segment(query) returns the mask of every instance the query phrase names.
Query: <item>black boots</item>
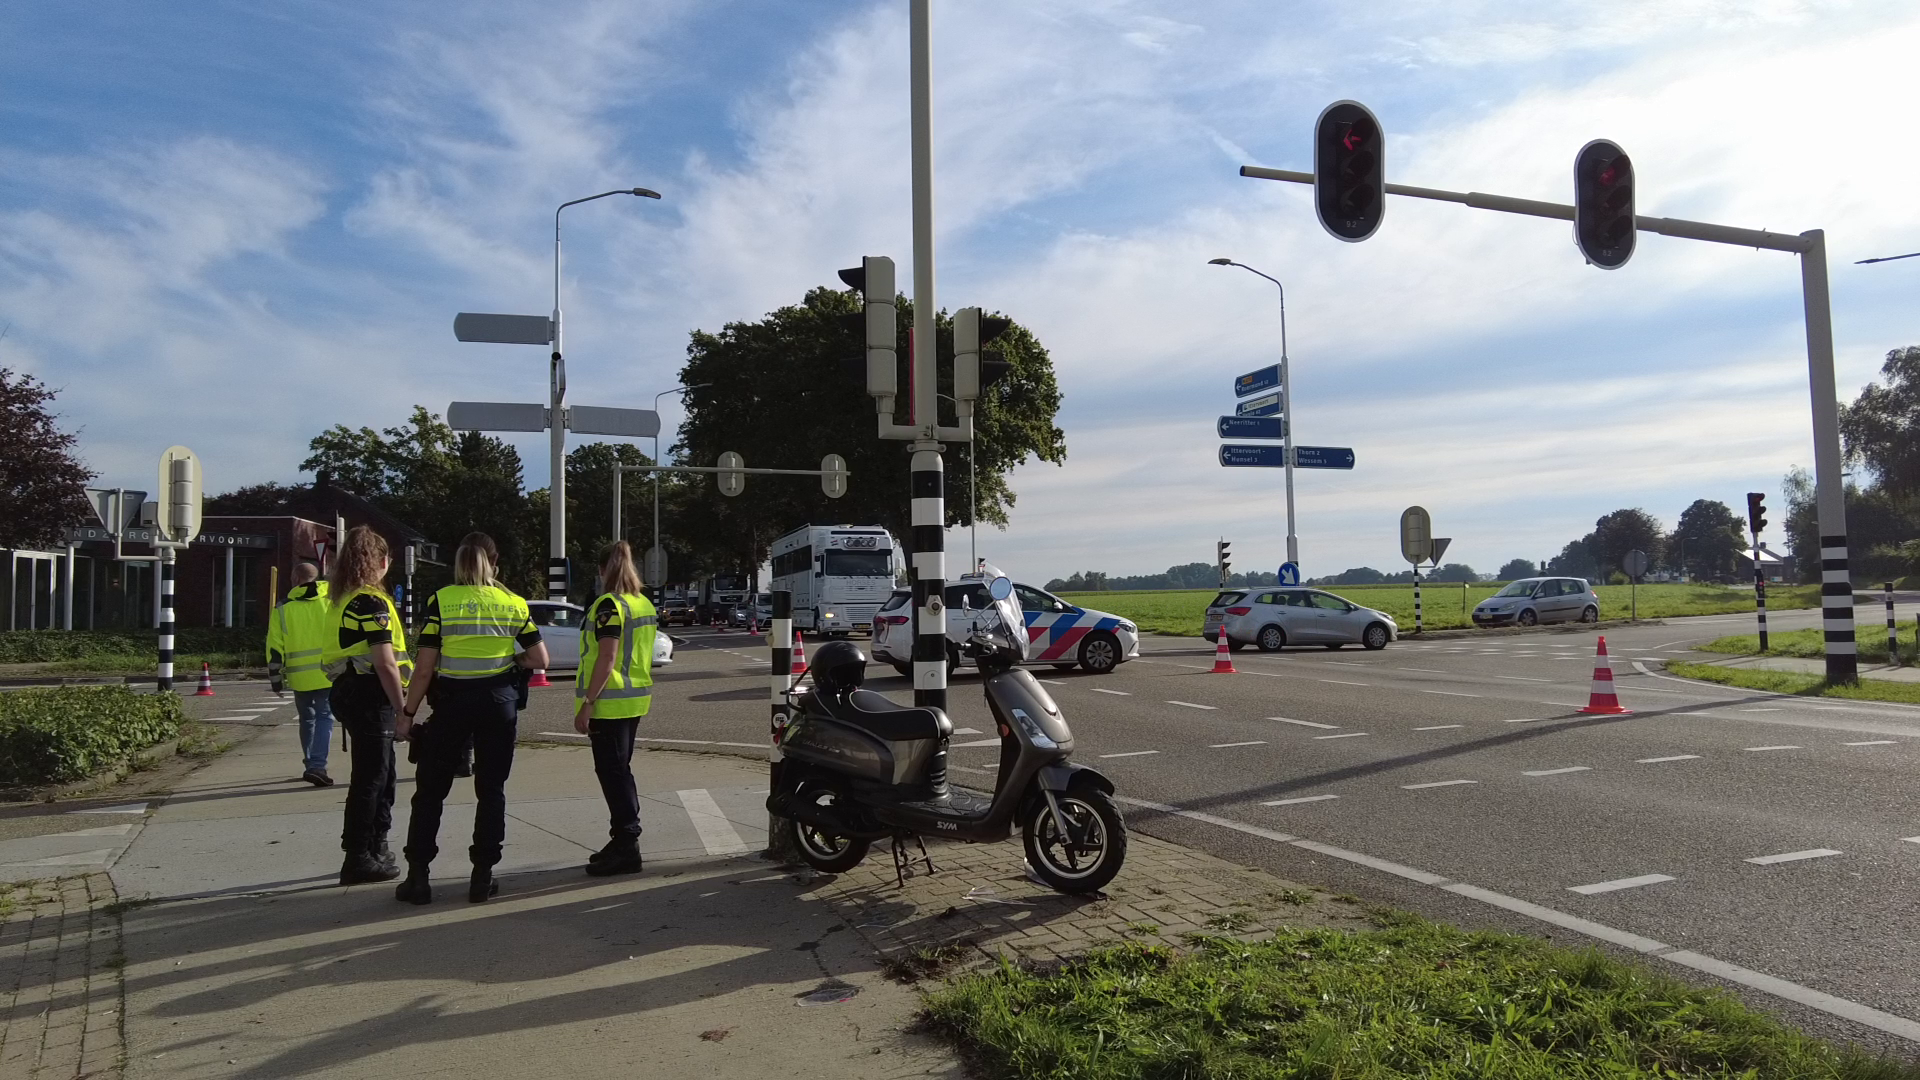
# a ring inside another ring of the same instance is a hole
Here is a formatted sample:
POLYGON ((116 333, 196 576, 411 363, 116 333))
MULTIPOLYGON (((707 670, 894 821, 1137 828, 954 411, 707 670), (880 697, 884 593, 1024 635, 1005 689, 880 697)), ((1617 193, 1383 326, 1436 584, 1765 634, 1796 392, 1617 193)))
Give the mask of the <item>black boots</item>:
POLYGON ((343 863, 338 883, 345 885, 390 881, 400 876, 399 866, 386 841, 383 837, 363 851, 349 853, 343 863))
POLYGON ((499 882, 492 877, 490 867, 482 867, 476 866, 473 870, 470 882, 468 899, 472 903, 481 903, 498 894, 500 889, 499 882))
POLYGON ((585 871, 592 876, 610 876, 642 872, 642 857, 638 847, 638 838, 629 836, 612 840, 607 846, 590 858, 585 871))
POLYGON ((407 876, 396 889, 396 900, 417 905, 426 905, 432 902, 432 893, 429 881, 429 864, 409 862, 407 876))

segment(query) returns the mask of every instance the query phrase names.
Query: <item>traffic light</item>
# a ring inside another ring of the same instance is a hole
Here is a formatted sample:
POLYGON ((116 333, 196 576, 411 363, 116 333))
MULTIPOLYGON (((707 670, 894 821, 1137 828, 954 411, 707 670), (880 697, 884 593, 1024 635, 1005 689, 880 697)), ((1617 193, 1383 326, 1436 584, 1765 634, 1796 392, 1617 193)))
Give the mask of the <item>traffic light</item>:
POLYGON ((839 271, 840 279, 863 296, 863 313, 848 318, 863 334, 865 345, 865 375, 868 394, 877 398, 892 399, 898 394, 895 270, 893 260, 883 256, 866 256, 860 266, 839 271))
POLYGON ((1635 248, 1636 230, 1634 176, 1631 160, 1617 144, 1606 140, 1593 140, 1580 149, 1575 162, 1575 231, 1576 243, 1589 263, 1603 269, 1617 268, 1627 262, 1635 248))
POLYGON ((1747 493, 1748 519, 1752 533, 1757 537, 1767 527, 1767 520, 1765 516, 1764 493, 1756 492, 1747 493))
POLYGON ((1230 579, 1230 543, 1221 539, 1217 544, 1217 562, 1223 589, 1230 579))
POLYGON ((1316 211, 1322 225, 1331 235, 1348 242, 1364 241, 1379 228, 1385 206, 1384 136, 1377 119, 1364 105, 1344 99, 1326 107, 1317 122, 1314 143, 1314 182, 1316 211))
MULTIPOLYGON (((1008 363, 991 352, 983 353, 983 348, 1004 333, 1012 323, 1007 317, 983 315, 979 307, 966 307, 954 312, 953 324, 955 358, 954 377, 954 395, 956 402, 970 403, 977 400, 981 391, 1003 378, 1009 370, 1008 363)), ((971 407, 961 410, 961 415, 971 415, 971 407)))

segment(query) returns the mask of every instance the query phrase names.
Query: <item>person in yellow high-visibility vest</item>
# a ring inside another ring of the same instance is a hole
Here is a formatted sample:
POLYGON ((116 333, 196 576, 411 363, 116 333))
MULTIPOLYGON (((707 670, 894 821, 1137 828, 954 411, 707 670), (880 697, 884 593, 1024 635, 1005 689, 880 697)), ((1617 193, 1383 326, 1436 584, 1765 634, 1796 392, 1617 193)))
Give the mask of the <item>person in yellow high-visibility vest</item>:
POLYGON ((582 627, 581 659, 576 678, 576 731, 590 736, 595 771, 610 812, 610 842, 590 858, 585 872, 598 877, 639 872, 643 866, 638 844, 641 828, 637 791, 630 764, 639 721, 650 709, 652 686, 651 667, 658 617, 634 565, 630 546, 619 540, 604 551, 600 571, 602 593, 590 607, 582 627))
POLYGON ((501 858, 506 828, 505 786, 514 759, 521 671, 548 666, 547 650, 525 600, 504 588, 496 577, 499 555, 493 539, 477 531, 462 539, 454 560, 454 584, 440 589, 428 599, 416 645, 416 669, 396 731, 397 738, 415 741, 418 758, 406 848, 408 876, 396 890, 396 899, 417 904, 431 903, 430 865, 438 853, 437 838, 443 806, 470 743, 473 747, 476 806, 471 857, 470 902, 484 902, 500 888, 491 871, 501 858), (430 722, 413 720, 423 699, 433 704, 430 722))
POLYGON ((334 782, 326 770, 334 721, 329 702, 331 682, 322 669, 321 658, 328 634, 334 631, 326 581, 318 580, 319 568, 312 560, 300 559, 292 570, 293 587, 284 601, 276 607, 268 623, 266 646, 271 688, 277 694, 292 689, 298 718, 304 771, 301 779, 318 787, 332 786, 334 782))
POLYGON ((382 583, 391 565, 387 541, 364 525, 350 530, 338 553, 328 585, 334 631, 322 651, 323 670, 332 680, 330 702, 333 714, 350 735, 351 772, 345 804, 342 843, 345 857, 340 875, 341 885, 391 880, 400 874, 387 842, 396 783, 394 750, 395 720, 404 708, 406 643, 399 613, 382 583))

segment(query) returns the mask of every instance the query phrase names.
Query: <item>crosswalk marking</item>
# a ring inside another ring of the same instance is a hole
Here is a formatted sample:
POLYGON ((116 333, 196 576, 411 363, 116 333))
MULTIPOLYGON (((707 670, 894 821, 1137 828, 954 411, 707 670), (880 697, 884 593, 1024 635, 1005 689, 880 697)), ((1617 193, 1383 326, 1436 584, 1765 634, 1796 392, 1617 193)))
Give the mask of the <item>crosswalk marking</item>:
POLYGON ((706 851, 713 856, 746 853, 750 848, 741 838, 707 789, 677 790, 676 795, 685 809, 706 851))

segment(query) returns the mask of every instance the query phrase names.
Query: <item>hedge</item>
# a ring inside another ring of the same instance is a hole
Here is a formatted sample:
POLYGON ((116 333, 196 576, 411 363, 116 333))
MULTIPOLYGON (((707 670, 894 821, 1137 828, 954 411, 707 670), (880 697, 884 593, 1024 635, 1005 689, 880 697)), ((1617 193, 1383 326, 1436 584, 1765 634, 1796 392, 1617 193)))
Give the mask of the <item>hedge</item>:
POLYGON ((80 780, 119 762, 135 752, 176 737, 184 717, 181 700, 174 694, 138 694, 124 687, 67 687, 47 689, 29 689, 0 693, 0 785, 28 785, 80 780))
MULTIPOLYGON (((101 631, 18 630, 0 632, 0 663, 28 663, 83 659, 91 656, 107 654, 121 655, 154 653, 157 647, 156 633, 151 630, 101 631)), ((264 666, 265 629, 183 628, 176 631, 175 650, 181 654, 226 653, 252 653, 259 656, 264 666)))

